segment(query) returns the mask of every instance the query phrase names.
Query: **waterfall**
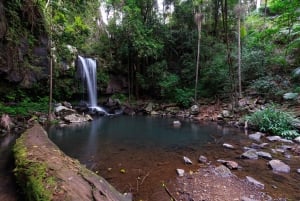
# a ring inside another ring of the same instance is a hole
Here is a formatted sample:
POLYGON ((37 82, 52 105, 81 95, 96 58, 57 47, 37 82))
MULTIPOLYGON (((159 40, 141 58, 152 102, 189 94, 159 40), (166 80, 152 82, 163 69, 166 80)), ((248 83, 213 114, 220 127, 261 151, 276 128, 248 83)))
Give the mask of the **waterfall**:
POLYGON ((98 106, 97 103, 97 83, 96 79, 97 71, 96 72, 97 67, 96 62, 94 59, 81 57, 82 56, 78 56, 81 64, 81 78, 85 81, 86 81, 89 99, 89 107, 91 110, 95 110, 99 112, 104 112, 102 113, 108 114, 103 108, 98 106))
POLYGON ((259 9, 261 5, 261 0, 257 0, 256 3, 256 11, 259 11, 259 9))

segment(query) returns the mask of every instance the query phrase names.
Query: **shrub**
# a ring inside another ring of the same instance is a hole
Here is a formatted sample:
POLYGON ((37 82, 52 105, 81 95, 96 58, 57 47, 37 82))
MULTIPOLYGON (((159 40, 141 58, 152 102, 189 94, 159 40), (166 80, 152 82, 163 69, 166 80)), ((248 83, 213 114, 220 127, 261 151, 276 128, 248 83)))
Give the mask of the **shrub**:
POLYGON ((32 102, 29 98, 25 97, 21 102, 18 102, 18 104, 12 105, 6 105, 0 102, 0 114, 2 113, 12 115, 28 115, 35 111, 42 112, 47 112, 48 106, 48 97, 41 98, 36 102, 32 102))
POLYGON ((257 111, 251 115, 245 118, 252 124, 252 125, 257 126, 259 130, 263 132, 267 132, 272 134, 281 136, 288 139, 292 139, 300 135, 295 129, 292 123, 296 121, 295 117, 291 114, 287 112, 281 111, 277 109, 273 106, 271 106, 261 110, 257 111))
POLYGON ((290 83, 288 79, 280 76, 279 75, 273 76, 274 75, 270 75, 268 76, 261 77, 258 79, 253 81, 251 85, 250 84, 250 88, 254 89, 259 94, 269 98, 275 98, 282 97, 282 95, 288 91, 290 91, 290 83))
POLYGON ((180 104, 181 105, 186 108, 189 107, 193 99, 193 90, 184 88, 185 89, 180 89, 176 88, 175 91, 175 102, 180 104))

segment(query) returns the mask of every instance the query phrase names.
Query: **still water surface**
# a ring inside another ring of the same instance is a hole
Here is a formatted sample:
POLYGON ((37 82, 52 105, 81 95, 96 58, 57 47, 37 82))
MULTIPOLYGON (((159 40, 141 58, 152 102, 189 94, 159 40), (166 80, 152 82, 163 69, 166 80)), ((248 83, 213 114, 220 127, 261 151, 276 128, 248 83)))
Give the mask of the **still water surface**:
MULTIPOLYGON (((267 161, 263 160, 252 161, 246 160, 242 160, 238 157, 243 153, 243 147, 248 146, 252 143, 244 133, 237 129, 227 128, 211 123, 199 123, 183 120, 181 127, 174 127, 173 124, 174 119, 166 118, 158 118, 146 116, 118 116, 113 118, 105 117, 99 118, 87 123, 62 127, 52 127, 48 129, 50 139, 62 150, 68 155, 77 159, 88 168, 102 176, 106 179, 121 192, 132 192, 134 196, 134 200, 166 201, 170 199, 161 185, 166 184, 172 191, 175 187, 176 181, 176 168, 183 168, 186 172, 195 171, 202 166, 197 162, 200 155, 204 155, 214 164, 218 165, 216 159, 236 160, 243 167, 241 171, 235 172, 239 177, 243 178, 247 175, 251 176, 265 183, 267 192, 273 196, 287 197, 293 200, 298 200, 299 187, 297 184, 300 176, 294 173, 290 175, 275 175, 266 165, 267 161), (187 167, 182 160, 182 156, 187 156, 195 163, 187 167), (232 144, 238 148, 234 150, 225 149, 222 145, 224 142, 232 144)), ((291 166, 293 170, 299 162, 298 159, 291 159, 291 166)))

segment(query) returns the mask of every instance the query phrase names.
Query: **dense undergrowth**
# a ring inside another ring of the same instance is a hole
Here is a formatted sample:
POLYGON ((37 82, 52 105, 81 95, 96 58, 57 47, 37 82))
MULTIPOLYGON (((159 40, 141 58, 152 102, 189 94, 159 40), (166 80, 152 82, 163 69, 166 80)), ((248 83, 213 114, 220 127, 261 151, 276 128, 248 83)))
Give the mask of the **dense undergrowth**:
POLYGON ((300 136, 299 132, 295 128, 293 123, 299 122, 292 113, 284 111, 278 109, 273 105, 261 110, 257 111, 250 115, 245 118, 249 121, 249 123, 257 127, 260 131, 270 133, 268 134, 277 135, 287 139, 293 139, 296 137, 300 136))
POLYGON ((1 103, 0 101, 0 114, 4 113, 7 114, 14 116, 26 116, 34 114, 36 112, 41 112, 46 113, 48 108, 48 97, 44 97, 46 98, 42 98, 36 101, 32 101, 28 98, 26 98, 23 100, 17 103, 1 103))

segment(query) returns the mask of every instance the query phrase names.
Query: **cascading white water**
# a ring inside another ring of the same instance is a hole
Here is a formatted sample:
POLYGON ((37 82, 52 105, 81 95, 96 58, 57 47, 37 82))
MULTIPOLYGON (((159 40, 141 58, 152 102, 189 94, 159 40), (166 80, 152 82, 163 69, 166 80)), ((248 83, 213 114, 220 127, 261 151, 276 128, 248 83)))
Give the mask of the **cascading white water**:
POLYGON ((97 69, 96 61, 90 58, 86 58, 79 56, 78 56, 80 61, 82 65, 82 68, 81 73, 82 73, 81 77, 86 81, 87 85, 89 100, 89 108, 93 110, 95 110, 99 112, 104 112, 102 113, 108 114, 103 108, 98 106, 97 103, 97 91, 96 72, 96 67, 97 69))

